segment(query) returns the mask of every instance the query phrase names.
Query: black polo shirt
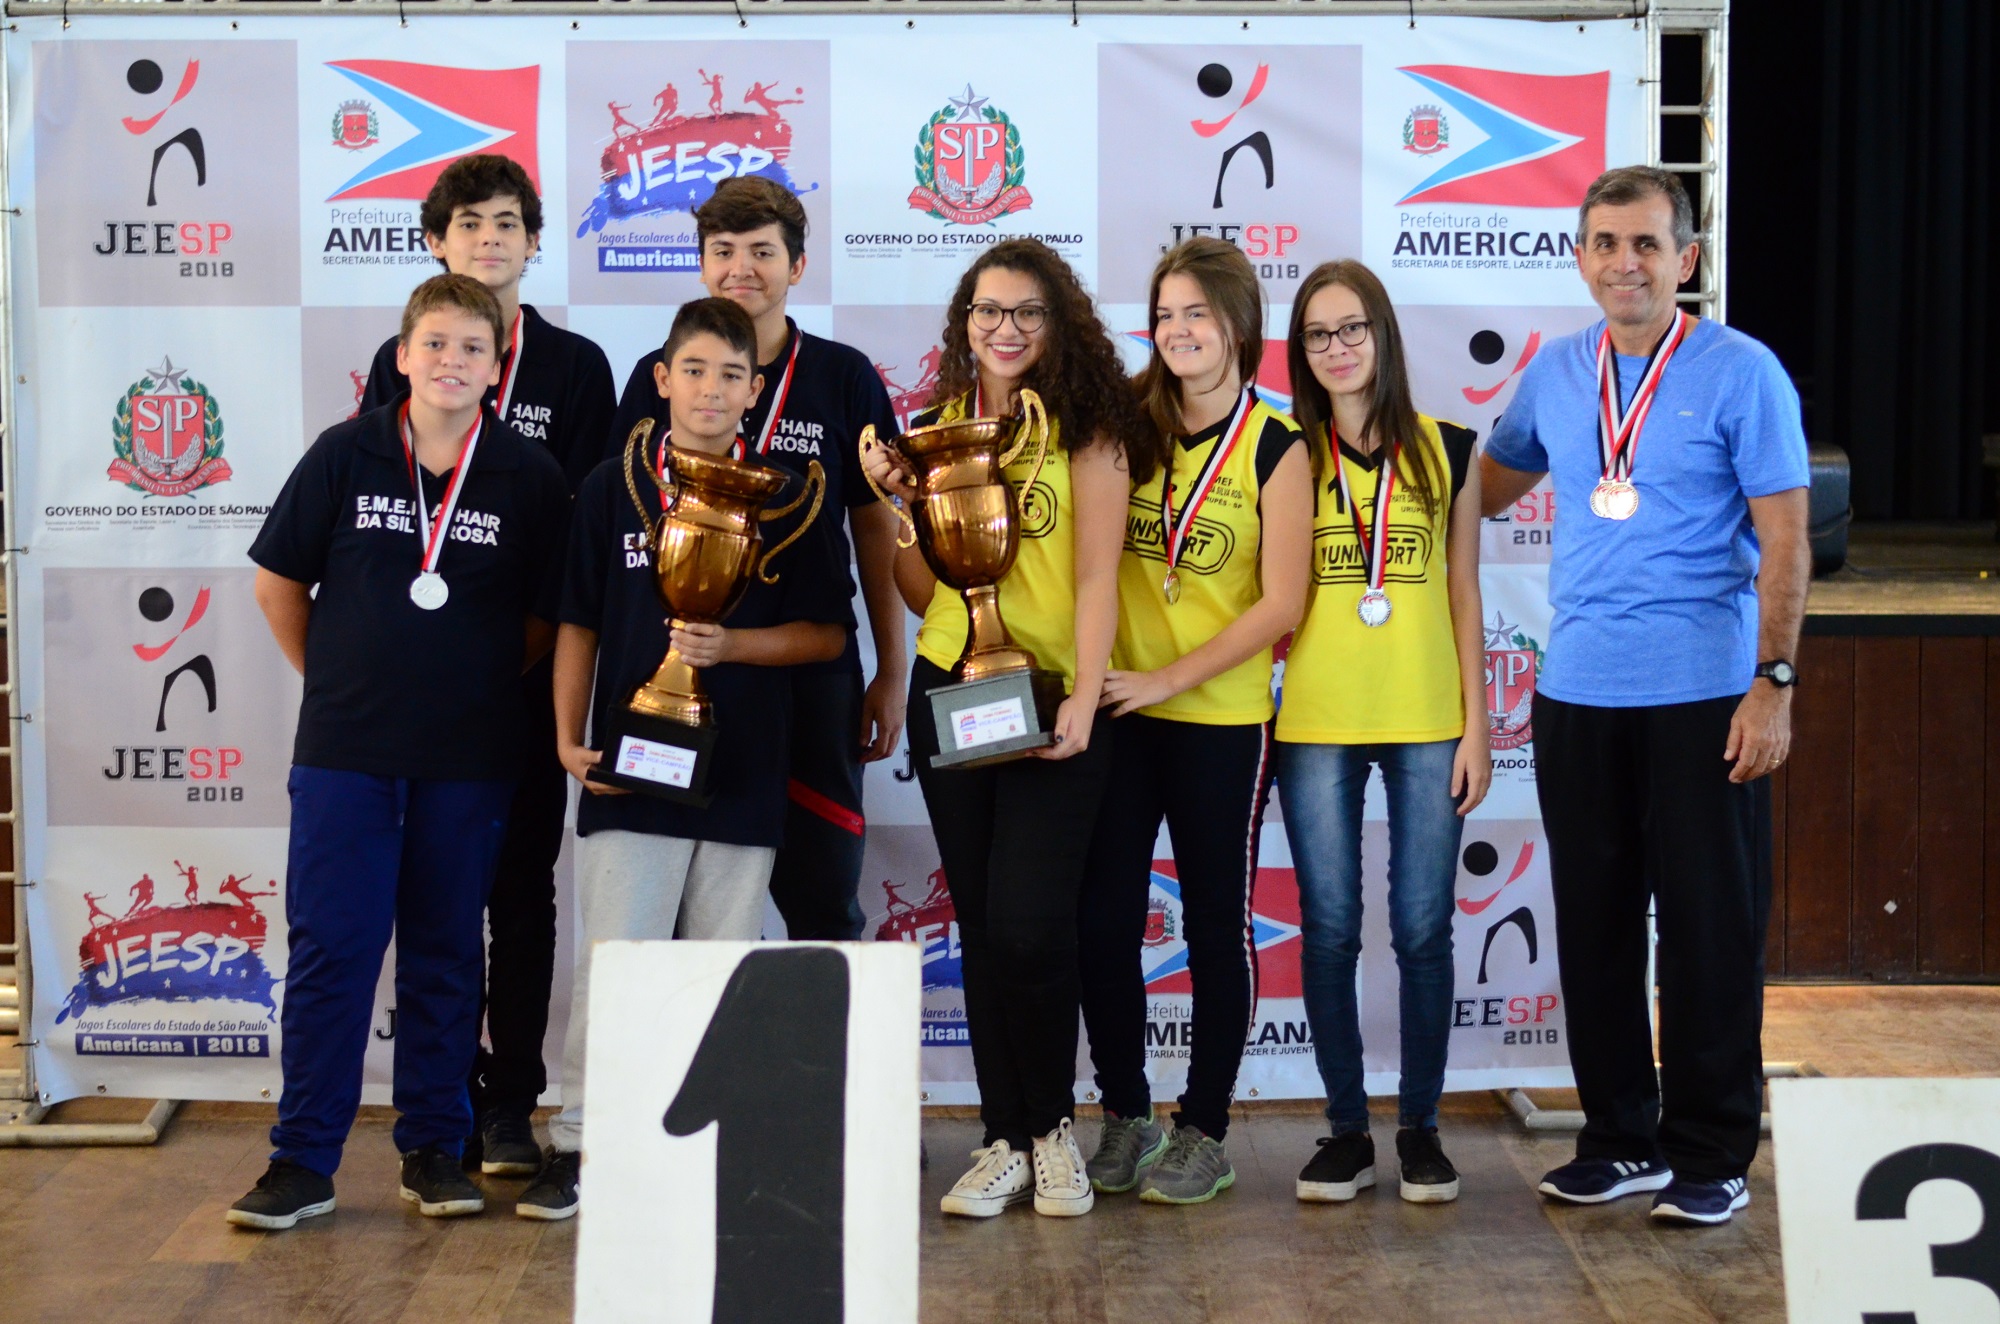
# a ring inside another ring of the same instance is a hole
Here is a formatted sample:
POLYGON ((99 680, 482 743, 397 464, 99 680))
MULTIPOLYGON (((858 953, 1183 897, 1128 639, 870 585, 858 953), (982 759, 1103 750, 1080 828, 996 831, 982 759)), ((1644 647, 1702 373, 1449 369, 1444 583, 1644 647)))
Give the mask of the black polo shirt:
MULTIPOLYGON (((562 467, 572 493, 605 455, 607 428, 614 406, 612 373, 606 355, 595 342, 545 320, 532 305, 522 304, 523 367, 511 395, 508 423, 523 436, 542 443, 562 467)), ((392 337, 377 351, 360 406, 363 413, 408 392, 408 380, 396 367, 397 337, 392 337)), ((498 386, 486 392, 486 407, 498 408, 498 386)), ((507 346, 500 346, 503 365, 509 362, 507 346)))
MULTIPOLYGON (((393 777, 444 779, 505 779, 519 774, 525 733, 521 677, 526 616, 556 619, 570 501, 562 473, 545 450, 498 423, 489 409, 438 566, 450 590, 440 609, 423 611, 408 596, 422 560, 408 463, 399 434, 400 400, 327 429, 298 463, 249 551, 254 562, 279 576, 317 587, 306 638, 305 685, 293 757, 297 764, 393 777)), ((426 498, 435 516, 450 480, 419 468, 426 498)))
MULTIPOLYGON (((702 683, 714 703, 718 731, 710 806, 698 808, 641 795, 610 796, 585 793, 579 800, 578 834, 615 829, 735 844, 780 846, 787 803, 792 668, 726 663, 701 670, 702 683)), ((670 647, 670 631, 657 593, 645 531, 626 489, 621 459, 599 465, 578 494, 559 620, 596 632, 599 644, 591 722, 592 733, 602 731, 609 706, 628 702, 634 690, 655 672, 670 647)), ((824 520, 772 562, 776 586, 753 579, 742 601, 723 624, 729 629, 769 627, 800 620, 852 626, 851 606, 838 590, 824 520)), ((762 525, 767 547, 774 547, 797 525, 800 513, 762 525)), ((640 490, 656 503, 647 513, 657 518, 657 494, 642 478, 640 490)), ((796 484, 777 500, 781 505, 797 493, 796 484)))
MULTIPOLYGON (((801 331, 788 319, 792 337, 799 341, 798 360, 777 426, 761 461, 805 473, 809 461, 818 460, 826 472, 828 491, 821 518, 829 530, 826 545, 839 573, 832 590, 850 602, 855 591, 845 510, 875 501, 858 462, 858 443, 863 428, 872 422, 885 439, 899 431, 888 395, 870 360, 860 350, 801 331)), ((620 453, 631 428, 643 418, 654 418, 657 430, 667 426, 667 402, 659 397, 653 371, 663 356, 657 349, 636 363, 620 398, 612 431, 613 452, 620 453)), ((793 340, 789 338, 775 361, 759 366, 764 385, 756 406, 746 414, 740 429, 753 448, 776 401, 793 340)), ((851 627, 843 657, 801 670, 847 670, 858 666, 858 651, 851 627)))

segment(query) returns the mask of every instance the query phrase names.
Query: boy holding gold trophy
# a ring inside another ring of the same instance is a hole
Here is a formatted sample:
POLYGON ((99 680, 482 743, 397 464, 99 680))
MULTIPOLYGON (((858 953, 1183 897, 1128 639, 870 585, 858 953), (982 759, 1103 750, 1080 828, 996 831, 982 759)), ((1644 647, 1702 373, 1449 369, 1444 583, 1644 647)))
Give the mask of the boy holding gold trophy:
MULTIPOLYGON (((759 938, 768 883, 786 816, 791 693, 786 668, 838 657, 853 621, 833 556, 822 546, 799 547, 777 573, 769 563, 795 541, 824 536, 816 515, 824 484, 809 481, 776 509, 759 509, 791 484, 771 468, 734 456, 740 420, 762 389, 750 316, 729 300, 708 297, 680 308, 654 377, 671 425, 664 437, 644 423, 632 431, 623 457, 601 463, 579 490, 556 648, 555 697, 558 755, 586 791, 578 810, 577 896, 582 947, 610 940, 742 940, 759 938), (757 527, 768 516, 783 535, 767 548, 757 527), (587 714, 600 751, 584 743, 587 714)), ((516 1205, 523 1218, 568 1219, 578 1207, 589 968, 576 966, 563 1065, 563 1112, 550 1122, 551 1146, 541 1172, 516 1205)))

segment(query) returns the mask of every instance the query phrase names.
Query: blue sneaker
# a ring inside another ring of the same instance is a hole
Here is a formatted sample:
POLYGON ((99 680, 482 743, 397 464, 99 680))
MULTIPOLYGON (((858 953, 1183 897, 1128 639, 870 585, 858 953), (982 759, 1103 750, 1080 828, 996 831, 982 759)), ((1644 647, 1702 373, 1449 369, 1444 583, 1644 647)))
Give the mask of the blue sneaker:
POLYGON ((1656 1195, 1651 1213, 1655 1220, 1703 1225, 1715 1225, 1729 1222, 1734 1211, 1746 1208, 1750 1201, 1746 1178, 1740 1177, 1717 1181, 1703 1181, 1685 1178, 1674 1180, 1656 1195))
POLYGON ((1579 1204, 1603 1203, 1636 1193, 1661 1190, 1674 1180, 1671 1170, 1660 1162, 1578 1158, 1547 1173, 1537 1189, 1541 1194, 1566 1203, 1579 1204))

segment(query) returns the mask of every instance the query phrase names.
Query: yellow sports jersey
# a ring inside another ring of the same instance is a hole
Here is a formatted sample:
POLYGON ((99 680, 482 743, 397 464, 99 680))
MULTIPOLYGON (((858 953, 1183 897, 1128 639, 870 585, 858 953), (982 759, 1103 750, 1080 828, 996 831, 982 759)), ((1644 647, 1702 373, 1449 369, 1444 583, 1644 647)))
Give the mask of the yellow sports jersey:
MULTIPOLYGON (((1033 447, 1029 445, 1006 471, 1020 499, 1021 539, 1015 564, 998 586, 1000 612, 1011 642, 1032 652, 1042 667, 1063 674, 1065 691, 1072 689, 1076 668, 1075 625, 1074 516, 1068 456, 1061 448, 1054 418, 1049 419, 1048 453, 1031 490, 1021 491, 1034 469, 1033 447)), ((968 611, 962 594, 939 583, 924 614, 916 642, 919 655, 948 671, 956 664, 967 640, 968 611)), ((963 399, 948 403, 933 417, 921 417, 920 422, 950 421, 966 416, 963 399)))
MULTIPOLYGON (((1167 666, 1209 641, 1261 598, 1261 487, 1284 454, 1301 441, 1298 426, 1253 395, 1249 413, 1231 447, 1233 414, 1200 433, 1174 441, 1169 483, 1176 523, 1187 526, 1175 572, 1178 599, 1170 603, 1164 588, 1168 560, 1161 495, 1162 474, 1133 486, 1119 577, 1120 614, 1112 665, 1124 670, 1151 671, 1167 666), (1227 449, 1190 524, 1182 514, 1220 448, 1227 449)), ((1260 724, 1272 718, 1271 651, 1268 647, 1233 668, 1142 712, 1154 717, 1215 725, 1260 724)))
POLYGON ((1471 458, 1472 432, 1419 415, 1422 451, 1444 490, 1437 510, 1428 517, 1406 485, 1398 481, 1391 496, 1384 587, 1393 608, 1386 624, 1369 628, 1356 611, 1367 584, 1362 545, 1332 464, 1342 464, 1364 528, 1370 528, 1386 450, 1364 457, 1342 444, 1331 455, 1324 437, 1310 440, 1318 452, 1320 478, 1315 491, 1313 570, 1306 615, 1295 635, 1286 663, 1275 737, 1289 742, 1350 744, 1422 742, 1460 738, 1466 720, 1447 584, 1447 548, 1450 508, 1471 458))

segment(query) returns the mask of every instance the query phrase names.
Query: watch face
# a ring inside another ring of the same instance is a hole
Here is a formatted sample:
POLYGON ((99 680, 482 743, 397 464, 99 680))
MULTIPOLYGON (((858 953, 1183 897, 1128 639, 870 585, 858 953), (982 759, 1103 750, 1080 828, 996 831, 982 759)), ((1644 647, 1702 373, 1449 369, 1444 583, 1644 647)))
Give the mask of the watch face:
POLYGON ((1761 670, 1776 684, 1782 687, 1794 684, 1796 680, 1796 672, 1793 665, 1785 661, 1777 661, 1765 665, 1761 670))

